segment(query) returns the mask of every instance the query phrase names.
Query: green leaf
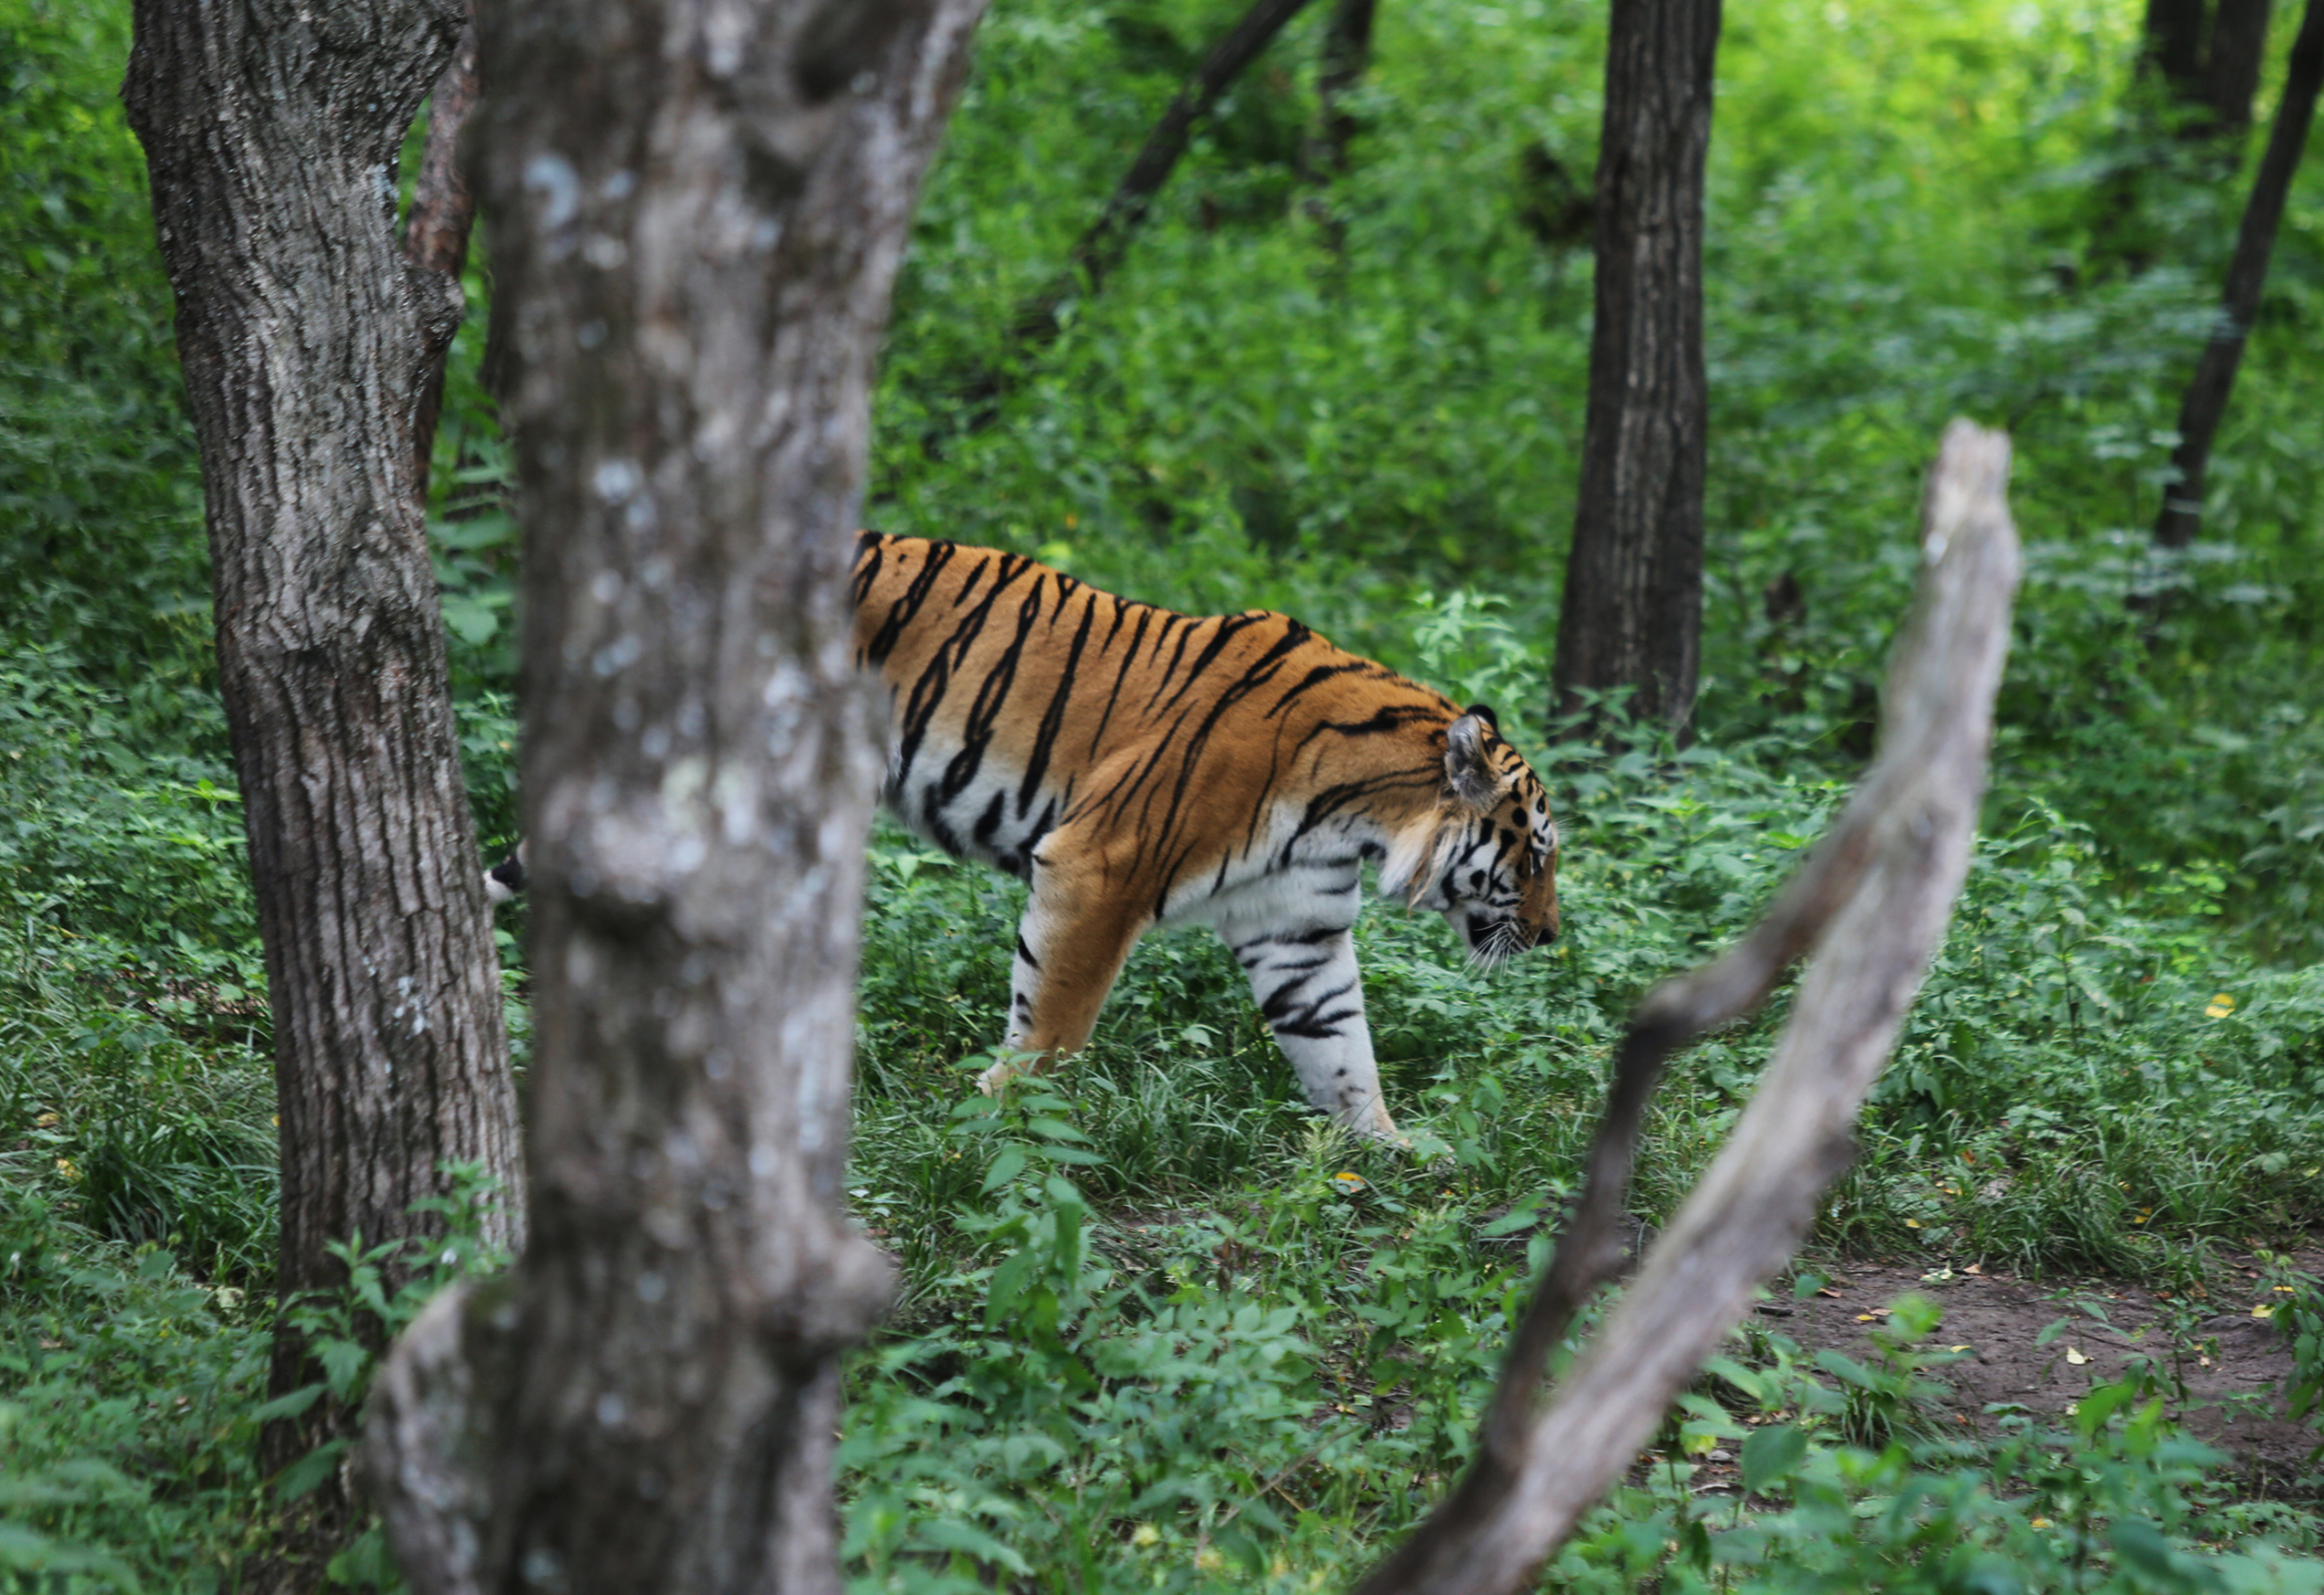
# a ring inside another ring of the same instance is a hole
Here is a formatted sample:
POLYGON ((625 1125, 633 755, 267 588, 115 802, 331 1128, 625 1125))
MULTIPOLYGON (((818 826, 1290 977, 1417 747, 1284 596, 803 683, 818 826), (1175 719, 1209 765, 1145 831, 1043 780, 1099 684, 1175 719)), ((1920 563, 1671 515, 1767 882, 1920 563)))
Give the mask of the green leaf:
POLYGON ((1528 1203, 1519 1205, 1485 1225, 1479 1233, 1487 1238, 1502 1236, 1532 1227, 1540 1221, 1540 1208, 1538 1204, 1528 1203))
POLYGON ((1020 1554, 982 1530, 956 1518, 929 1515, 919 1520, 912 1530, 912 1540, 930 1549, 967 1555, 978 1562, 1001 1567, 1020 1577, 1030 1576, 1030 1566, 1020 1554))
POLYGON ((989 1168, 979 1190, 988 1193, 1006 1184, 1016 1177, 1027 1165, 1027 1157, 1023 1147, 1010 1144, 998 1154, 989 1168))
POLYGON ((312 1407, 326 1392, 326 1384, 316 1383, 299 1389, 261 1405, 248 1415, 250 1421, 260 1424, 300 1416, 312 1407))
POLYGON ((2076 1405, 2075 1419, 2077 1427, 2086 1438, 2095 1435, 2113 1414, 2131 1400, 2134 1394, 2133 1387, 2127 1382, 2099 1386, 2076 1405))
POLYGON ((1789 1476, 1806 1457, 1808 1437, 1797 1424, 1759 1429, 1745 1440, 1740 1450, 1740 1470, 1745 1494, 1764 1493, 1769 1485, 1789 1476))
POLYGON ((326 1442, 284 1468, 274 1481, 278 1497, 285 1501, 294 1501, 308 1493, 330 1476, 336 1468, 342 1455, 350 1448, 352 1441, 346 1438, 337 1438, 326 1442))

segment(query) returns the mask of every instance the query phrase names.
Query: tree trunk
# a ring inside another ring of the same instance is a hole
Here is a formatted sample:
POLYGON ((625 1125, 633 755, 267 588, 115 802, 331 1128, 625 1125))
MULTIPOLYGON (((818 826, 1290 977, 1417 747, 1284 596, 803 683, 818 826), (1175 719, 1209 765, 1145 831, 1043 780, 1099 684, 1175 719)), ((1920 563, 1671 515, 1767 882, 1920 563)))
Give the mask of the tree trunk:
POLYGON ((1326 183, 1346 171, 1348 147, 1356 130, 1355 117, 1346 109, 1345 100, 1361 82, 1370 61, 1377 0, 1336 0, 1325 28, 1317 86, 1318 114, 1315 128, 1303 155, 1309 178, 1326 183))
POLYGON ((1721 0, 1623 0, 1612 7, 1604 111, 1595 191, 1595 308, 1581 477, 1554 660, 1554 703, 1559 714, 1585 709, 1590 695, 1634 688, 1628 708, 1640 721, 1659 721, 1684 735, 1698 680, 1707 406, 1703 348, 1701 260, 1704 181, 1721 0))
MULTIPOLYGON (((124 100, 148 158, 161 247, 176 294, 176 333, 203 470, 221 690, 235 756, 268 979, 279 1109, 281 1186, 278 1291, 286 1298, 345 1278, 325 1244, 358 1236, 368 1244, 434 1229, 408 1213, 414 1200, 447 1191, 446 1161, 481 1162, 509 1192, 495 1240, 516 1240, 522 1185, 495 953, 447 692, 444 636, 414 478, 413 418, 423 371, 457 324, 459 304, 398 251, 393 174, 405 130, 460 34, 460 9, 444 0, 374 0, 317 8, 276 0, 139 0, 124 100)), ((262 1448, 271 1464, 286 1461, 344 1423, 324 1403, 297 1426, 276 1426, 262 1448)), ((279 1336, 271 1385, 277 1395, 309 1380, 302 1346, 279 1336)))
POLYGON ((546 0, 484 10, 481 186, 495 220, 495 276, 512 320, 518 515, 525 528, 526 813, 537 1042, 531 1076, 532 1241, 509 1281, 442 1298, 399 1345, 377 1384, 366 1462, 416 1591, 836 1591, 831 1455, 839 1407, 838 1354, 871 1324, 887 1293, 887 1265, 845 1221, 842 1198, 861 875, 877 768, 873 703, 850 655, 848 574, 864 465, 870 371, 918 186, 961 78, 979 1, 546 0))
POLYGON ((2197 98, 2201 109, 2201 132, 2224 143, 2232 158, 2252 121, 2252 105, 2264 59, 2272 0, 2218 0, 2208 39, 2197 98))
POLYGON ((2150 194, 2158 178, 2167 180, 2179 164, 2163 157, 2167 138, 2193 154, 2183 166, 2188 173, 2223 182, 2239 167, 2267 38, 2272 0, 2150 0, 2143 22, 2139 54, 2127 114, 2128 133, 2101 187, 2091 249, 2093 266, 2119 260, 2134 276, 2150 268, 2158 251, 2157 229, 2146 214, 2150 194))
POLYGON ((2201 93, 2207 24, 2207 0, 2149 0, 2142 25, 2139 74, 2158 76, 2173 98, 2183 105, 2193 105, 2201 93))
POLYGON ((2138 77, 2158 80, 2171 103, 2184 114, 2176 129, 2181 137, 2196 141, 2237 136, 2248 129, 2268 31, 2272 0, 2150 0, 2143 22, 2138 77))
POLYGON ((2244 210, 2223 288, 2220 315, 2183 401, 2178 424, 2179 441, 2173 453, 2174 481, 2165 487, 2155 533, 2157 545, 2175 548, 2190 544, 2199 528, 2207 461, 2259 303, 2273 243, 2293 177, 2297 172, 2324 77, 2324 0, 2308 0, 2269 140, 2244 210))
MULTIPOLYGON (((406 220, 404 251, 414 267, 441 275, 449 293, 466 306, 461 280, 475 215, 475 199, 461 162, 460 139, 479 92, 473 0, 466 0, 467 19, 452 61, 444 68, 430 96, 428 130, 411 209, 406 220)), ((414 424, 414 445, 418 490, 425 505, 435 437, 440 419, 450 345, 449 338, 433 354, 423 375, 414 424)))

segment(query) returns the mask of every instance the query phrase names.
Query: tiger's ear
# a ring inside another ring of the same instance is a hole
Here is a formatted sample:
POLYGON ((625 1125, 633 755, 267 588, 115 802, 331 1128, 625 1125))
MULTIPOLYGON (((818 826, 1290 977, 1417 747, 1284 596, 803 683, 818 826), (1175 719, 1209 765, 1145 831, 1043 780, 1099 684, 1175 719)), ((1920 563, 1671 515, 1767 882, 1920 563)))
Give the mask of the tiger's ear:
POLYGON ((1469 705, 1465 714, 1482 720, 1490 730, 1497 735, 1498 731, 1497 714, 1491 706, 1483 703, 1469 705))
POLYGON ((1453 798, 1479 813, 1491 812, 1500 796, 1500 783, 1486 753, 1485 738, 1491 723, 1474 708, 1454 721, 1448 729, 1445 762, 1447 786, 1453 798))

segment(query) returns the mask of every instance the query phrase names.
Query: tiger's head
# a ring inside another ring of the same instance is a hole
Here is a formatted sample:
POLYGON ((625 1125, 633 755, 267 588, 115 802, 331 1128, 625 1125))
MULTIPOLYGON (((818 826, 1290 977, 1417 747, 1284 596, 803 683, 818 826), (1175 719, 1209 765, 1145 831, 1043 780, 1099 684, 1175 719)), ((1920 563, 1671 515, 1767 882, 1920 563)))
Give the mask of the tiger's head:
POLYGON ((1399 837, 1383 870, 1382 890, 1405 895, 1410 908, 1440 910, 1463 937, 1474 959, 1490 965, 1555 938, 1559 927, 1555 872, 1559 842, 1543 785, 1521 756, 1499 736, 1494 710, 1477 704, 1452 721, 1445 732, 1444 777, 1437 807, 1399 837))

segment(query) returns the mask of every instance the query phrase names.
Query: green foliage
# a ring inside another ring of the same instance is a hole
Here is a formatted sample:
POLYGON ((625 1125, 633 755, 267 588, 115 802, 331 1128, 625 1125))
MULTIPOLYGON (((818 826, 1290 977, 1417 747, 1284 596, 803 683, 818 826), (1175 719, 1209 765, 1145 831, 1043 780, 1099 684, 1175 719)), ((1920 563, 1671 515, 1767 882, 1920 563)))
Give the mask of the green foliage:
POLYGON ((187 1278, 168 1251, 101 1241, 38 1194, 16 1186, 0 1200, 0 1571, 10 1588, 88 1591, 226 1588, 262 1502, 253 1449, 271 1340, 267 1319, 237 1287, 201 1287, 187 1278))
POLYGON ((167 287, 155 247, 142 159, 117 99, 130 32, 127 6, 12 0, 0 11, 0 641, 36 640, 70 649, 84 669, 172 715, 207 677, 207 602, 194 446, 181 409, 167 287))

